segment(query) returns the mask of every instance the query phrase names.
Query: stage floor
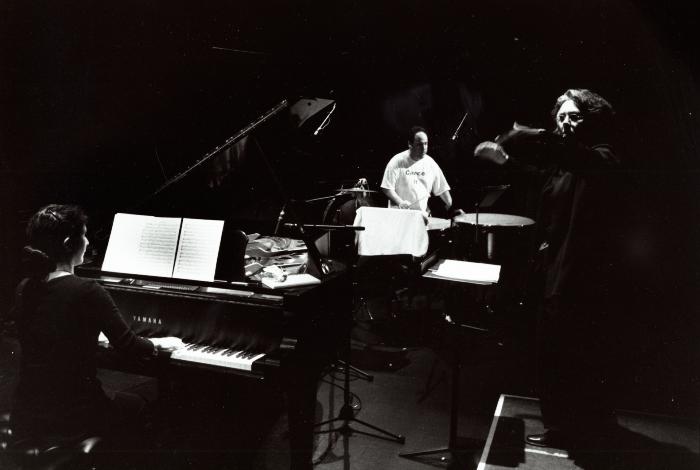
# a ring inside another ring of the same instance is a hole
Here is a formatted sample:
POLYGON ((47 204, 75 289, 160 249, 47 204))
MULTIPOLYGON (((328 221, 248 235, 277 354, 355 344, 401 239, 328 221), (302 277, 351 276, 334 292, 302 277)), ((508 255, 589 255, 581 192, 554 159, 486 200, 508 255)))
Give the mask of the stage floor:
POLYGON ((532 470, 605 469, 700 469, 700 430, 697 422, 674 417, 646 414, 624 410, 616 410, 616 426, 604 437, 585 439, 568 449, 536 447, 525 443, 526 435, 544 432, 538 399, 503 394, 498 401, 491 426, 477 470, 523 469, 532 470))

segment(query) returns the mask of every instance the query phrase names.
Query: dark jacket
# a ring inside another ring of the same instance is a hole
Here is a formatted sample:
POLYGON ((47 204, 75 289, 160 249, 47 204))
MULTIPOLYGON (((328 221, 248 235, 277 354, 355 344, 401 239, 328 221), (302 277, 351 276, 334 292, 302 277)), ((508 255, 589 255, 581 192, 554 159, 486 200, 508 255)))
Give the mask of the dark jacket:
POLYGON ((535 246, 535 259, 543 277, 544 299, 557 296, 570 301, 583 302, 605 296, 612 287, 613 270, 616 266, 614 249, 615 225, 615 183, 616 169, 620 163, 611 145, 606 143, 588 144, 548 134, 536 137, 519 135, 512 131, 499 141, 511 158, 505 165, 516 172, 537 174, 539 196, 538 206, 535 210, 537 227, 537 242, 535 246))
POLYGON ((117 350, 136 355, 152 354, 154 347, 151 342, 135 335, 123 318, 106 290, 96 282, 70 275, 43 282, 22 281, 18 289, 15 310, 17 318, 21 350, 20 371, 12 413, 13 429, 16 437, 49 438, 73 437, 90 431, 98 422, 109 403, 97 377, 96 356, 98 336, 101 330, 117 350))

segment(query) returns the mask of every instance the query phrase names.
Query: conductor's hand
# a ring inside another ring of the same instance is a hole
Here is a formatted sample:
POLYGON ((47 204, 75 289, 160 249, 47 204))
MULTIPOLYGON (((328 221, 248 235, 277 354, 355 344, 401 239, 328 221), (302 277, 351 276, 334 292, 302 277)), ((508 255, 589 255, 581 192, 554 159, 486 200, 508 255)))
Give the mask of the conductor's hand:
POLYGON ((508 159, 508 155, 500 144, 490 141, 486 141, 478 144, 474 151, 474 156, 481 159, 486 160, 499 165, 503 165, 508 159))
POLYGON ((411 203, 407 201, 403 200, 402 199, 399 203, 398 207, 401 209, 407 209, 411 207, 411 203))
POLYGON ((159 350, 173 351, 185 347, 184 343, 180 338, 174 337, 161 337, 159 338, 149 338, 156 348, 159 350))
POLYGON ((503 134, 496 137, 495 142, 503 146, 507 146, 511 150, 520 146, 525 146, 536 145, 545 143, 551 138, 553 134, 542 128, 535 128, 519 124, 520 123, 515 122, 510 130, 503 134))

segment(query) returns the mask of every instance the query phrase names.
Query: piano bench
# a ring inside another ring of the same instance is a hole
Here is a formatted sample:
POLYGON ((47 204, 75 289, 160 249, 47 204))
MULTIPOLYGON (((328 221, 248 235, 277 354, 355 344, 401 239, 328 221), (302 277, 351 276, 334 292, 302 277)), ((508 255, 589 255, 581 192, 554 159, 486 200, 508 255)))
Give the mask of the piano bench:
POLYGON ((14 440, 12 430, 10 426, 10 413, 0 413, 0 453, 5 454, 2 461, 8 457, 16 465, 18 470, 63 470, 100 469, 95 463, 94 455, 96 448, 102 439, 96 436, 83 439, 71 445, 58 445, 48 442, 41 442, 26 440, 14 440))

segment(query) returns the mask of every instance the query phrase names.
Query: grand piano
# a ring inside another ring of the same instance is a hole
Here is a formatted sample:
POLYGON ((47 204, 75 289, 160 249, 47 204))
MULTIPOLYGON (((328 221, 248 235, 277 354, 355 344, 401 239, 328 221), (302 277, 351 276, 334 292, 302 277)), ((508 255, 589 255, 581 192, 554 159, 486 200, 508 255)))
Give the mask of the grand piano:
MULTIPOLYGON (((332 363, 340 347, 347 342, 352 298, 350 280, 342 264, 321 256, 315 245, 314 234, 305 232, 301 223, 286 229, 297 236, 301 248, 293 254, 302 257, 302 263, 285 263, 288 253, 278 249, 267 256, 251 251, 244 258, 241 246, 224 249, 241 232, 236 229, 247 230, 240 217, 226 217, 226 225, 235 231, 224 229, 219 262, 230 269, 217 269, 217 278, 211 282, 157 277, 105 271, 99 258, 78 268, 75 274, 97 280, 107 289, 127 321, 136 333, 145 337, 178 336, 187 344, 186 348, 148 358, 128 359, 119 355, 104 342, 98 349, 99 367, 157 377, 160 382, 159 391, 166 391, 192 375, 203 381, 221 379, 229 386, 235 386, 237 380, 255 380, 279 388, 286 396, 290 433, 291 464, 293 469, 311 468, 314 415, 317 383, 324 369, 332 363), (271 290, 260 283, 260 274, 245 273, 245 263, 261 266, 293 264, 320 279, 319 284, 271 290)), ((288 109, 287 101, 283 101, 160 187, 148 198, 147 203, 130 212, 146 214, 159 213, 159 206, 177 212, 172 196, 181 194, 184 189, 192 190, 191 180, 203 181, 203 177, 213 173, 200 171, 211 167, 216 159, 234 151, 244 141, 288 109)), ((290 240, 285 237, 270 237, 274 240, 290 240)))

